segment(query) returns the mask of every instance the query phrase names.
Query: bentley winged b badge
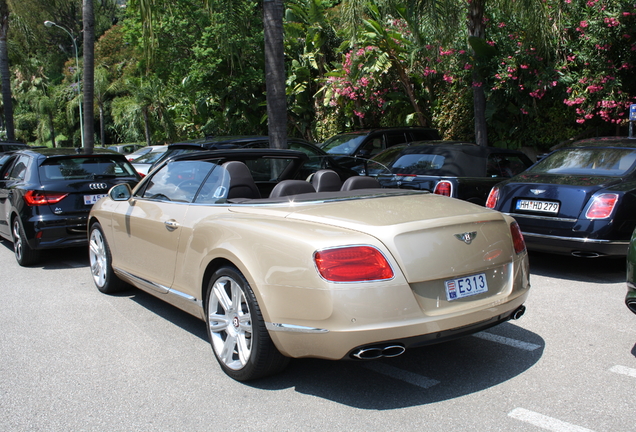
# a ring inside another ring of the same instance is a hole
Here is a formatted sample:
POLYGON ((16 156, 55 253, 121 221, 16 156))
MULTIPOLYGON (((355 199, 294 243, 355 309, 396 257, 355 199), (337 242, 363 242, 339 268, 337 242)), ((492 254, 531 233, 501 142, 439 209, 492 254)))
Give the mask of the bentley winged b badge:
POLYGON ((476 237, 478 232, 474 231, 472 232, 467 232, 459 234, 454 235, 457 239, 462 241, 466 243, 466 244, 470 244, 476 237))

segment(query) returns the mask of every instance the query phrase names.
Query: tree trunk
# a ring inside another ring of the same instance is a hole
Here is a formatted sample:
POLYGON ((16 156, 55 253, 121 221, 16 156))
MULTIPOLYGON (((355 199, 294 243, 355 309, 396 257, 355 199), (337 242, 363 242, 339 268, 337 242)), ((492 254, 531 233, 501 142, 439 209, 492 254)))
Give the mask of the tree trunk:
MULTIPOLYGON (((479 146, 488 146, 487 136, 486 113, 486 99, 483 84, 483 79, 477 67, 474 67, 472 75, 473 81, 474 117, 475 141, 479 146)), ((486 0, 474 0, 470 3, 469 10, 469 20, 468 24, 469 28, 469 36, 485 38, 485 30, 483 20, 484 9, 486 0)), ((472 55, 475 56, 474 50, 472 55)))
POLYGON ((265 51, 265 71, 269 139, 271 148, 287 148, 287 107, 286 102, 284 50, 283 37, 283 0, 263 0, 263 16, 265 51))
POLYGON ((84 147, 87 152, 91 152, 94 147, 94 51, 95 29, 93 0, 83 0, 83 59, 84 63, 83 72, 83 100, 84 116, 83 120, 84 136, 84 147))
POLYGON ((15 136, 13 116, 12 99, 11 84, 7 44, 7 37, 9 26, 9 12, 6 0, 0 0, 0 69, 2 92, 2 99, 4 110, 4 116, 6 129, 7 139, 11 141, 15 141, 15 136))
POLYGON ((426 117, 422 111, 416 99, 412 84, 409 78, 407 73, 397 60, 394 63, 397 69, 400 80, 406 92, 412 106, 415 112, 420 126, 424 127, 428 126, 428 123, 426 117))
POLYGON ((103 103, 99 103, 99 117, 100 137, 100 143, 103 148, 105 145, 105 137, 104 116, 104 108, 103 103))
POLYGON ((49 122, 50 128, 50 132, 52 144, 52 147, 55 148, 57 147, 55 139, 54 119, 53 112, 49 110, 48 113, 49 122))
POLYGON ((144 120, 145 134, 146 141, 147 147, 151 145, 150 123, 148 109, 147 107, 142 107, 142 112, 144 120))

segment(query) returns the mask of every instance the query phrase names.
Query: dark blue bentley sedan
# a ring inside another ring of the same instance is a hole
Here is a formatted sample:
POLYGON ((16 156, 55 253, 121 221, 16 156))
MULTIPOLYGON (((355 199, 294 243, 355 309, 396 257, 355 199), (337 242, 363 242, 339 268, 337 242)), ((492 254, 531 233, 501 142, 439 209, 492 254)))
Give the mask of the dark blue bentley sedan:
POLYGON ((582 140, 555 151, 524 172, 500 183, 491 189, 486 206, 513 216, 519 224, 529 249, 539 251, 583 257, 626 256, 631 235, 636 225, 636 139, 621 137, 607 137, 582 140))

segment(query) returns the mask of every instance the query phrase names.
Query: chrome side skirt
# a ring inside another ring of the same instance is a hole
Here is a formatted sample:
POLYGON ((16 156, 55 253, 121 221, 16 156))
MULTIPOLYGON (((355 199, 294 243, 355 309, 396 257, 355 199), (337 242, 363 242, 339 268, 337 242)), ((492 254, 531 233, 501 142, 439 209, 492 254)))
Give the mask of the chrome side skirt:
POLYGON ((328 331, 327 329, 323 329, 310 327, 287 324, 265 322, 267 331, 283 331, 287 332, 308 333, 327 333, 328 331))
POLYGON ((113 268, 116 275, 123 280, 150 294, 160 298, 176 307, 201 319, 205 319, 204 314, 203 302, 190 295, 147 280, 131 274, 123 270, 117 268, 113 268))

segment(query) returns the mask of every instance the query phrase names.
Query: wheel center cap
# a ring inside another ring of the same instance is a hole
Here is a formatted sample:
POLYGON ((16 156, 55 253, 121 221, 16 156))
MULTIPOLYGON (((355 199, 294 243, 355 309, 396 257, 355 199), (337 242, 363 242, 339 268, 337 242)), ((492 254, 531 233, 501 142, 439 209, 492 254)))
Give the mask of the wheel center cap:
POLYGON ((240 324, 240 322, 238 316, 234 316, 232 319, 232 323, 235 328, 238 329, 240 324))

